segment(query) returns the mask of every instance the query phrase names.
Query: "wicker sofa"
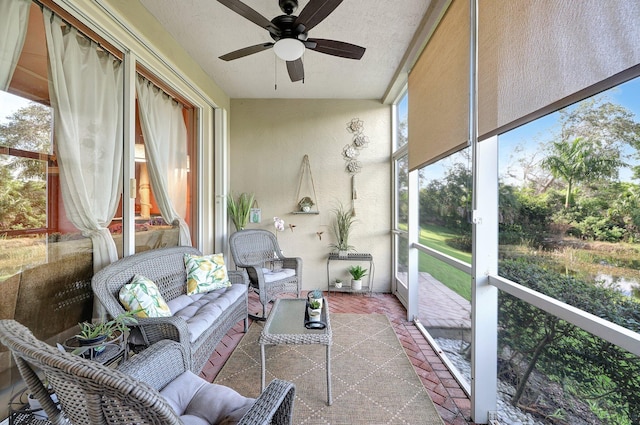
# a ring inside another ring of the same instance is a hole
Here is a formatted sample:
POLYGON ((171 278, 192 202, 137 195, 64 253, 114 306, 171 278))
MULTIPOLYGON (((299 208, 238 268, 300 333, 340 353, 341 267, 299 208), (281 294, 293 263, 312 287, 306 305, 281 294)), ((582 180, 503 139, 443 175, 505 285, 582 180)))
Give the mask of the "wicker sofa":
POLYGON ((164 339, 168 339, 180 342, 191 356, 191 370, 198 374, 225 334, 240 320, 244 320, 244 332, 248 327, 248 278, 245 272, 228 271, 231 286, 204 294, 186 295, 186 279, 187 275, 184 263, 184 254, 202 255, 196 248, 181 246, 147 251, 122 258, 96 273, 92 279, 92 291, 105 308, 110 316, 114 317, 125 311, 118 297, 120 289, 132 280, 135 274, 143 275, 153 281, 157 286, 162 296, 169 306, 172 313, 172 317, 139 318, 138 325, 132 332, 132 342, 150 345, 164 339))

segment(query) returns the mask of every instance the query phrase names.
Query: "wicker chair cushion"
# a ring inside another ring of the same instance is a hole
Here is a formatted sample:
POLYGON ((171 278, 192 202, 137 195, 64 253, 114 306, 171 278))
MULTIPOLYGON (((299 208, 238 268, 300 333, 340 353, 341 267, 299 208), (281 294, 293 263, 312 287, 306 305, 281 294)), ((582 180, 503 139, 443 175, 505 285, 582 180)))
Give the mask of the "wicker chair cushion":
POLYGON ((205 330, 209 328, 220 315, 235 302, 246 295, 247 287, 241 284, 234 284, 230 286, 206 293, 202 293, 191 295, 182 295, 172 300, 168 301, 168 305, 174 316, 180 317, 186 321, 190 336, 191 342, 194 342, 205 330))
POLYGON ((275 271, 265 268, 262 269, 263 273, 265 282, 268 283, 277 281, 285 279, 291 277, 295 275, 296 271, 295 269, 291 269, 285 268, 275 271))
POLYGON ((186 425, 222 424, 227 425, 236 424, 254 403, 255 399, 245 397, 228 387, 209 383, 187 370, 160 391, 162 395, 186 425))
POLYGON ((187 295, 207 292, 226 287, 231 285, 228 276, 223 254, 217 254, 200 256, 189 254, 184 254, 184 261, 187 273, 187 295))
POLYGON ((158 288, 154 282, 142 275, 136 274, 130 283, 123 286, 119 293, 119 299, 127 311, 136 311, 136 315, 140 317, 169 317, 172 315, 169 307, 160 293, 158 288))

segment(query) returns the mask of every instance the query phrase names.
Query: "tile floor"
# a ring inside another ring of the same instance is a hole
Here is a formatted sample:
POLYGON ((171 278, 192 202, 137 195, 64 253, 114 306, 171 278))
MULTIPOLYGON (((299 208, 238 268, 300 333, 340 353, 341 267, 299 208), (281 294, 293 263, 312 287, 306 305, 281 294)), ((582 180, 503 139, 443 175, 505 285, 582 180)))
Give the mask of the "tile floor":
MULTIPOLYGON (((406 320, 406 310, 396 297, 390 294, 374 294, 370 297, 365 295, 334 293, 329 298, 331 313, 379 313, 386 314, 394 326, 396 333, 424 386, 428 392, 446 425, 453 425, 474 424, 470 420, 470 401, 446 367, 416 327, 406 320)), ((244 334, 242 330, 242 324, 238 323, 224 338, 205 366, 201 374, 205 379, 212 382, 244 334)), ((253 314, 261 314, 261 306, 256 295, 252 293, 249 298, 249 311, 253 314)))

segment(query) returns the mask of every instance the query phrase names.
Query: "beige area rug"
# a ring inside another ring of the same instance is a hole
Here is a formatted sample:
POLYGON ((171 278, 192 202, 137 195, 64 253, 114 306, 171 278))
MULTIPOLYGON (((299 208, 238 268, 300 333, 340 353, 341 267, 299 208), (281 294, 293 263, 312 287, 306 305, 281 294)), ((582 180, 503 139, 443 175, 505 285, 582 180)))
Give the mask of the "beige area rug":
MULTIPOLYGON (((267 383, 276 377, 296 383, 296 391, 293 424, 365 424, 369 425, 388 424, 444 424, 407 357, 387 317, 381 314, 335 314, 331 315, 333 338, 331 356, 333 405, 327 406, 327 396, 325 362, 326 350, 324 345, 286 345, 266 347, 267 383)), ((257 397, 260 392, 260 351, 258 340, 265 322, 254 322, 217 377, 214 382, 226 385, 246 396, 257 397)))

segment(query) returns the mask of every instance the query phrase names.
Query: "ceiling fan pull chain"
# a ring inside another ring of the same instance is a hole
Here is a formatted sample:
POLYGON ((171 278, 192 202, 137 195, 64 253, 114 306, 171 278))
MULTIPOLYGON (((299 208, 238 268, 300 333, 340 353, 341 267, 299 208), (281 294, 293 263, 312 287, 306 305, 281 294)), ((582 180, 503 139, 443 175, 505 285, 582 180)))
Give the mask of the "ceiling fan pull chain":
POLYGON ((274 56, 274 90, 277 91, 277 58, 276 60, 274 56))

